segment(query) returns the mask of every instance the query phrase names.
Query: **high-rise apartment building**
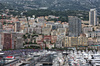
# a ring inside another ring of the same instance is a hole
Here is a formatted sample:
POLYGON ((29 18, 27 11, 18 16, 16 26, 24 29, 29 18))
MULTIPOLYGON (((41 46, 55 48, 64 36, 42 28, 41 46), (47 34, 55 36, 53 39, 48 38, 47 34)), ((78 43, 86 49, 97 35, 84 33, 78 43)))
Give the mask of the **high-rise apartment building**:
POLYGON ((11 33, 3 33, 2 35, 2 39, 3 49, 12 49, 12 38, 11 33))
POLYGON ((0 41, 1 41, 2 46, 3 44, 3 49, 7 49, 5 50, 12 49, 18 49, 23 47, 23 39, 22 38, 23 34, 22 33, 18 33, 14 32, 14 33, 7 32, 3 32, 1 36, 2 36, 0 41))
POLYGON ((21 29, 20 22, 16 22, 15 25, 15 32, 20 32, 20 27, 21 29))
POLYGON ((2 37, 1 32, 0 34, 0 51, 3 49, 2 40, 1 41, 2 37))
POLYGON ((97 24, 97 10, 95 9, 90 9, 89 16, 89 25, 96 26, 97 24))
POLYGON ((0 21, 0 29, 2 29, 2 23, 0 21))
POLYGON ((81 34, 82 30, 81 25, 81 19, 77 18, 79 17, 74 16, 70 16, 68 17, 69 21, 69 36, 72 37, 77 37, 81 34))

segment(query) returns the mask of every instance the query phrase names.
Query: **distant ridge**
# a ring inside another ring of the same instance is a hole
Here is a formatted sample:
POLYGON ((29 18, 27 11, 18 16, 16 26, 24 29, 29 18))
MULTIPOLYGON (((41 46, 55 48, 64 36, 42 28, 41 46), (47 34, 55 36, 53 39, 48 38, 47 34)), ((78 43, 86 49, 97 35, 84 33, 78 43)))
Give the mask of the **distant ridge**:
POLYGON ((26 9, 39 9, 41 7, 47 7, 48 9, 55 10, 88 10, 92 8, 97 8, 98 11, 100 11, 100 0, 0 0, 1 3, 9 4, 13 7, 11 8, 19 9, 23 9, 21 10, 26 9))
POLYGON ((0 9, 4 9, 5 7, 1 2, 0 5, 0 9))

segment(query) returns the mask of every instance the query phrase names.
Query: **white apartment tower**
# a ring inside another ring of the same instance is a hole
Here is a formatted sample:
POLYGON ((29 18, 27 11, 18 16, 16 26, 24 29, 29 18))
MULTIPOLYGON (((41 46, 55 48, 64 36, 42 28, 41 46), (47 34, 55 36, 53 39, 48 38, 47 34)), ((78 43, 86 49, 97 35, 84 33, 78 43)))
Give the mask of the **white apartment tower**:
POLYGON ((89 16, 89 25, 96 26, 97 24, 97 10, 95 9, 90 9, 89 16))

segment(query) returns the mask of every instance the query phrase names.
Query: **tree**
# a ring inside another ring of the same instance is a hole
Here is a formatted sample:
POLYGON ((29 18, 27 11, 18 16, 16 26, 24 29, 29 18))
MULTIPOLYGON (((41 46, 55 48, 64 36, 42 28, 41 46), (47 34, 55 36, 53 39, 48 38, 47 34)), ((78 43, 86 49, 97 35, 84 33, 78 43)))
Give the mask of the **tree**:
POLYGON ((25 35, 22 36, 24 37, 22 38, 27 39, 27 36, 25 35))
POLYGON ((50 48, 46 47, 44 48, 47 50, 50 48))

